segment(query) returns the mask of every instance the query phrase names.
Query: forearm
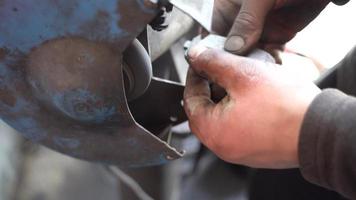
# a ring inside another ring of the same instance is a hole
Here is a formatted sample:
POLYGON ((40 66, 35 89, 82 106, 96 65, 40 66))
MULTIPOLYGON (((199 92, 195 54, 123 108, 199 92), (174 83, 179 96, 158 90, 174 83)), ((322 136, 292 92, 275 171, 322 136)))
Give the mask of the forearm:
POLYGON ((327 90, 315 98, 305 117, 301 130, 299 145, 299 157, 302 173, 305 178, 311 182, 336 191, 350 198, 356 198, 356 144, 356 98, 344 94, 336 90, 327 90))

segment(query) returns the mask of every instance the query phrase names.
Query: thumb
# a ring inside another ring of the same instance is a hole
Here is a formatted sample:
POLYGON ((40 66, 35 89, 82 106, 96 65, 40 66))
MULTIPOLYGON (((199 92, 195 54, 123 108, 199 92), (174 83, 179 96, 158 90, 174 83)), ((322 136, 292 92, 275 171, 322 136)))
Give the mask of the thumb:
POLYGON ((225 49, 230 52, 240 55, 245 54, 255 46, 260 38, 263 30, 265 19, 269 12, 274 6, 276 0, 244 0, 239 13, 235 20, 227 40, 225 44, 225 49))

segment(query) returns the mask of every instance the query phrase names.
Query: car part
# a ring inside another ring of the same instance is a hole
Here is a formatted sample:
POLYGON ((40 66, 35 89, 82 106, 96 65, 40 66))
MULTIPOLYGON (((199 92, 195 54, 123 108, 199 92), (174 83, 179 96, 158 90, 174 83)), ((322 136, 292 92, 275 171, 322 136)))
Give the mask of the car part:
POLYGON ((64 0, 39 2, 32 0, 2 0, 0 6, 0 116, 8 124, 22 133, 25 137, 62 153, 85 160, 127 166, 141 166, 159 164, 181 157, 181 153, 143 127, 150 124, 149 130, 162 131, 154 125, 165 126, 182 122, 185 118, 181 103, 183 89, 182 85, 164 80, 153 78, 150 84, 150 68, 147 55, 136 41, 133 45, 138 52, 139 57, 127 55, 124 52, 133 41, 159 13, 159 6, 147 0, 64 0), (129 105, 126 97, 124 79, 130 100, 129 105), (132 62, 134 66, 129 66, 132 62))
POLYGON ((129 100, 135 99, 143 95, 146 91, 150 84, 152 77, 152 66, 150 58, 145 49, 138 40, 134 40, 128 48, 124 51, 123 56, 124 60, 123 65, 124 76, 125 90, 127 95, 127 99, 129 100))

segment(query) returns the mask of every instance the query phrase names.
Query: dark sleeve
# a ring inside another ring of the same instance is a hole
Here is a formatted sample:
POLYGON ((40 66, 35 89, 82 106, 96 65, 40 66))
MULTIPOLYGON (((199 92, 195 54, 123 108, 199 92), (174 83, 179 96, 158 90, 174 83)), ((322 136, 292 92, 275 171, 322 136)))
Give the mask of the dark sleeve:
POLYGON ((331 0, 334 4, 339 5, 339 6, 344 5, 350 1, 348 0, 331 0))
POLYGON ((337 90, 329 89, 324 91, 318 95, 309 108, 306 114, 301 130, 299 145, 299 158, 301 171, 305 179, 316 184, 336 191, 348 198, 356 199, 356 98, 347 95, 337 90))

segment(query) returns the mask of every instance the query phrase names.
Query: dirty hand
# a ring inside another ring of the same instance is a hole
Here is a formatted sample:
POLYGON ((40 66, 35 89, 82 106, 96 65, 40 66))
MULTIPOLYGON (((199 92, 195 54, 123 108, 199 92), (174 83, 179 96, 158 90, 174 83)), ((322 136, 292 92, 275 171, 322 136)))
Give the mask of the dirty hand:
POLYGON ((317 17, 320 13, 331 0, 215 0, 215 5, 213 23, 213 30, 217 33, 225 36, 228 35, 228 39, 225 45, 226 50, 241 55, 252 49, 256 45, 267 50, 275 48, 283 48, 284 44, 290 40, 300 31, 310 23, 313 19, 317 17))
POLYGON ((297 77, 281 66, 238 56, 223 51, 208 49, 201 46, 192 48, 189 53, 189 59, 191 68, 188 74, 186 88, 184 96, 184 104, 192 132, 210 149, 221 158, 232 163, 262 168, 285 168, 298 167, 298 142, 299 132, 305 112, 312 101, 320 91, 312 82, 302 81, 297 77), (211 99, 210 87, 207 79, 223 87, 227 92, 227 97, 215 104, 211 99))

